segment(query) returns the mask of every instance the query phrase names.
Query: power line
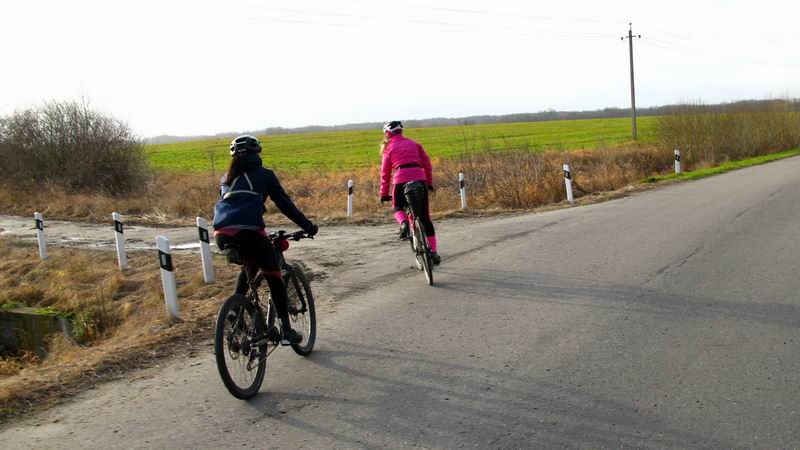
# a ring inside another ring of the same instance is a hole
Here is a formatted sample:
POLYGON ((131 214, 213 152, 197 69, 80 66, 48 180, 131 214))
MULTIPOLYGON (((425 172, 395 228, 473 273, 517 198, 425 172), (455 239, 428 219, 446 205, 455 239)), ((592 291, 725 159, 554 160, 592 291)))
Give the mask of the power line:
MULTIPOLYGON (((588 22, 597 23, 616 24, 627 23, 622 20, 614 20, 590 18, 573 18, 549 16, 539 16, 526 14, 498 12, 483 10, 437 7, 426 6, 404 3, 399 3, 392 1, 390 6, 401 6, 410 8, 446 12, 452 12, 468 14, 504 17, 523 18, 527 19, 540 20, 565 21, 570 22, 588 22)), ((348 2, 374 5, 375 1, 361 0, 341 0, 348 2)))
MULTIPOLYGON (((668 31, 661 30, 650 26, 640 25, 643 28, 648 29, 656 33, 675 38, 683 41, 696 43, 702 46, 711 47, 737 52, 743 51, 742 48, 723 45, 706 41, 692 37, 668 31)), ((778 58, 783 58, 794 59, 798 58, 798 55, 791 55, 771 53, 765 53, 758 50, 763 55, 778 58)))
POLYGON ((491 31, 504 31, 526 33, 540 33, 550 35, 554 35, 592 37, 614 37, 614 35, 609 33, 539 29, 515 28, 491 26, 485 26, 477 24, 446 22, 413 19, 393 17, 389 18, 385 17, 351 14, 327 12, 308 10, 302 10, 283 8, 267 7, 259 5, 244 5, 240 4, 236 5, 215 3, 216 2, 202 2, 210 5, 219 6, 232 6, 251 9, 268 11, 285 12, 295 14, 307 14, 321 16, 360 19, 378 20, 394 22, 402 22, 414 24, 432 25, 452 27, 468 28, 472 28, 491 31))
POLYGON ((791 67, 800 67, 800 63, 776 62, 722 54, 702 50, 682 45, 654 39, 642 40, 642 44, 675 52, 730 62, 763 66, 764 65, 791 67))
MULTIPOLYGON (((226 15, 181 11, 179 15, 186 17, 195 17, 211 19, 224 19, 257 22, 261 22, 327 26, 379 30, 389 29, 419 31, 484 35, 504 35, 526 37, 562 38, 571 39, 584 39, 609 38, 614 35, 607 34, 553 30, 540 30, 506 29, 495 27, 478 27, 478 29, 463 29, 419 28, 399 27, 392 25, 371 25, 359 23, 326 22, 309 20, 226 15)), ((125 8, 102 8, 114 11, 147 14, 172 14, 165 10, 125 8)), ((439 26, 455 26, 476 27, 468 24, 435 23, 439 26)), ((366 17, 349 15, 353 18, 368 18, 366 17)), ((296 11, 311 13, 311 11, 296 11)))

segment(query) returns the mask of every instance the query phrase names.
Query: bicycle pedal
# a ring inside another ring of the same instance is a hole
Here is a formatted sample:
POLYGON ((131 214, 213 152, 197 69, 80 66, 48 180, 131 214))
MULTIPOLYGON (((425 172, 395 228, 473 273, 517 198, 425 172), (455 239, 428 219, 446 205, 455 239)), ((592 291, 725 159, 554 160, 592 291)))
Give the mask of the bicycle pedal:
POLYGON ((277 327, 272 327, 267 333, 269 341, 274 342, 282 341, 281 334, 277 327))

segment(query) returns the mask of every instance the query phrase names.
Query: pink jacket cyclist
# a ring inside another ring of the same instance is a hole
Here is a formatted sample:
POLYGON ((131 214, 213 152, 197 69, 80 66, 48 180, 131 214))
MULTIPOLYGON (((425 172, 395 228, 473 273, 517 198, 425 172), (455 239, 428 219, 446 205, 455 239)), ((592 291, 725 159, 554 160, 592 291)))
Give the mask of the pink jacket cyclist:
POLYGON ((412 181, 424 180, 429 187, 433 185, 432 167, 429 157, 423 147, 414 141, 405 137, 401 134, 392 134, 385 146, 382 156, 380 196, 390 195, 390 180, 394 172, 392 183, 395 185, 412 181))
POLYGON ((433 191, 433 178, 431 161, 423 147, 414 141, 402 135, 403 125, 398 121, 388 122, 384 127, 384 139, 382 149, 381 181, 380 190, 381 202, 387 201, 391 198, 395 213, 395 217, 400 226, 400 239, 407 239, 409 235, 409 220, 405 212, 405 208, 408 204, 404 192, 406 184, 415 181, 422 181, 428 186, 424 193, 422 211, 419 218, 427 236, 434 264, 439 264, 441 259, 437 251, 437 240, 434 226, 430 218, 428 191, 433 191))

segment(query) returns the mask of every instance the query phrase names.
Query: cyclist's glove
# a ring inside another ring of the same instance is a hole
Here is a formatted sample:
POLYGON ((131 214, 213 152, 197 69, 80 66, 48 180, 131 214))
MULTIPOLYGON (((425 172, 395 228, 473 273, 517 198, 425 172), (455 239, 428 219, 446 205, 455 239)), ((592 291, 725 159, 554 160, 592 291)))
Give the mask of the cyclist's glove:
POLYGON ((318 232, 319 231, 319 227, 315 224, 312 223, 310 226, 304 229, 305 233, 310 237, 311 237, 315 236, 318 232))
POLYGON ((392 196, 388 195, 384 195, 386 196, 381 196, 380 200, 382 204, 383 203, 388 202, 392 200, 392 196))

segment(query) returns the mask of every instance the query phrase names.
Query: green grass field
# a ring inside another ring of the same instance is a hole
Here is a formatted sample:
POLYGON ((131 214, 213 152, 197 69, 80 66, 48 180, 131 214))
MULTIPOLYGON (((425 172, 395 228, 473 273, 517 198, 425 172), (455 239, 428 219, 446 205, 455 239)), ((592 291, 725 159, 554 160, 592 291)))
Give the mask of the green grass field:
MULTIPOLYGON (((467 149, 482 148, 485 141, 489 141, 494 148, 525 144, 534 149, 592 149, 602 144, 611 145, 630 140, 630 119, 622 118, 519 123, 406 129, 405 134, 423 145, 432 157, 445 158, 455 156, 467 149)), ((380 130, 368 131, 347 131, 261 136, 265 165, 282 169, 339 168, 363 167, 379 162, 379 146, 382 136, 380 130)), ((228 151, 229 139, 216 139, 147 146, 146 150, 153 167, 159 170, 186 172, 210 171, 212 155, 218 172, 223 170, 229 158, 228 151)), ((651 136, 656 122, 656 117, 641 117, 638 123, 640 138, 647 139, 651 136)))

